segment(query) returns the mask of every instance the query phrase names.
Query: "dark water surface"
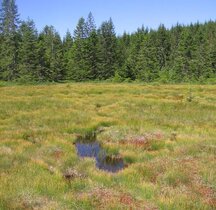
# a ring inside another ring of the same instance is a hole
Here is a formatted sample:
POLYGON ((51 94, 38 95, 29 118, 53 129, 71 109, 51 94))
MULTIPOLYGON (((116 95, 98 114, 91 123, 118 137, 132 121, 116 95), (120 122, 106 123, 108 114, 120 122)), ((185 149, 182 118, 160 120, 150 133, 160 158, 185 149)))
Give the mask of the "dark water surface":
POLYGON ((76 146, 78 156, 83 158, 86 157, 90 157, 95 158, 96 162, 96 167, 102 170, 109 172, 115 173, 124 168, 124 162, 122 158, 115 156, 111 155, 107 155, 106 152, 97 141, 90 142, 88 141, 84 142, 83 139, 81 142, 77 141, 76 146))

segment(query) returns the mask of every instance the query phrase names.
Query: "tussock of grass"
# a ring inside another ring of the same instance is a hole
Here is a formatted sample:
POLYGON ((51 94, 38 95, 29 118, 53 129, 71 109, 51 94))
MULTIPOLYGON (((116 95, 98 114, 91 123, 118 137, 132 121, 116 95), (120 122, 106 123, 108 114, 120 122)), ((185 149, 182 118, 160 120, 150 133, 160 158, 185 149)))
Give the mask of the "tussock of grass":
POLYGON ((0 89, 0 209, 123 209, 215 209, 216 205, 215 164, 216 146, 215 140, 216 136, 215 128, 216 124, 216 87, 212 85, 196 85, 192 86, 184 85, 161 85, 90 83, 35 85, 12 85, 1 81, 0 89), (106 149, 108 154, 118 154, 123 157, 126 167, 116 174, 109 173, 97 169, 92 158, 81 159, 77 155, 74 143, 78 137, 98 140, 106 149), (68 181, 63 174, 70 169, 76 176, 68 181))

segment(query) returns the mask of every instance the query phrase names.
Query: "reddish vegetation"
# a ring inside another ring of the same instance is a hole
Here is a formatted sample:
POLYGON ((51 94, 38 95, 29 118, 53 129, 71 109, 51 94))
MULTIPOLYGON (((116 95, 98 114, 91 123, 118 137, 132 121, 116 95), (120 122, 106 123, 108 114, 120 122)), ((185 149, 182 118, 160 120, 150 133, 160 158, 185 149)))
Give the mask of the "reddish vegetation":
POLYGON ((135 209, 139 210, 143 209, 150 210, 155 210, 158 208, 153 207, 149 204, 146 202, 141 201, 137 200, 134 198, 129 194, 118 192, 108 189, 101 188, 97 188, 87 193, 82 193, 79 195, 79 199, 82 199, 86 197, 87 196, 88 198, 93 200, 99 208, 100 209, 106 209, 106 206, 119 205, 124 207, 127 209, 135 209))
POLYGON ((146 202, 135 200, 131 195, 127 194, 123 194, 119 196, 119 202, 128 207, 129 207, 130 210, 136 209, 137 210, 145 209, 146 210, 155 210, 158 208, 154 207, 146 202))
POLYGON ((134 201, 132 197, 126 194, 122 195, 120 198, 120 202, 123 204, 127 205, 131 205, 134 201))
POLYGON ((164 135, 162 133, 158 132, 156 133, 148 133, 141 136, 130 136, 127 138, 119 142, 122 144, 127 145, 127 144, 129 145, 133 145, 139 147, 144 147, 148 148, 150 145, 150 141, 155 140, 160 140, 164 138, 164 135))
POLYGON ((214 190, 207 186, 199 186, 197 190, 197 191, 203 198, 204 203, 205 203, 215 208, 216 208, 216 192, 214 192, 214 190))
POLYGON ((196 160, 193 158, 185 158, 180 161, 181 164, 187 172, 190 177, 190 180, 192 180, 191 186, 190 187, 192 192, 193 192, 200 195, 202 198, 203 202, 215 208, 216 206, 216 192, 210 187, 205 184, 199 174, 199 167, 197 164, 196 160))
POLYGON ((56 149, 53 153, 53 154, 55 158, 56 159, 60 159, 63 155, 63 151, 59 149, 56 149))

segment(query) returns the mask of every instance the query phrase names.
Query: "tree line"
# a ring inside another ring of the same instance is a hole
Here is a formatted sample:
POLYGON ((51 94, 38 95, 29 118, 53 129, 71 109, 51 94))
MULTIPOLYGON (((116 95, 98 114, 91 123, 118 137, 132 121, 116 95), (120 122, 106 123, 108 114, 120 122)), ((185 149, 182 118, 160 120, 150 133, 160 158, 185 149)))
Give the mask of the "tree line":
POLYGON ((3 0, 0 13, 0 80, 13 81, 61 81, 65 80, 78 81, 100 80, 127 81, 131 81, 135 80, 147 82, 159 81, 166 82, 194 82, 198 81, 202 82, 216 78, 216 21, 209 21, 205 23, 196 23, 188 25, 177 24, 168 30, 162 23, 156 30, 146 28, 143 26, 137 29, 137 31, 131 34, 125 32, 123 35, 117 37, 112 19, 105 21, 97 28, 91 12, 86 19, 80 18, 75 29, 73 35, 68 31, 62 40, 59 34, 53 26, 45 26, 43 30, 38 33, 33 20, 20 21, 17 6, 15 0, 3 0))

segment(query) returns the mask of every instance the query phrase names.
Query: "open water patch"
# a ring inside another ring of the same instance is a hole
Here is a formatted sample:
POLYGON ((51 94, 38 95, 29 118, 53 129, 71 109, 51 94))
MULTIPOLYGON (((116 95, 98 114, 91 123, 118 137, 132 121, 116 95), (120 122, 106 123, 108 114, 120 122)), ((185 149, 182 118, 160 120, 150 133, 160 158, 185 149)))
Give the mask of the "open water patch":
POLYGON ((81 139, 82 140, 77 140, 75 144, 78 156, 82 158, 88 157, 90 158, 94 158, 96 162, 96 166, 98 169, 113 173, 116 173, 121 170, 125 167, 124 161, 122 157, 118 155, 107 154, 106 150, 103 148, 99 142, 95 140, 81 139))

